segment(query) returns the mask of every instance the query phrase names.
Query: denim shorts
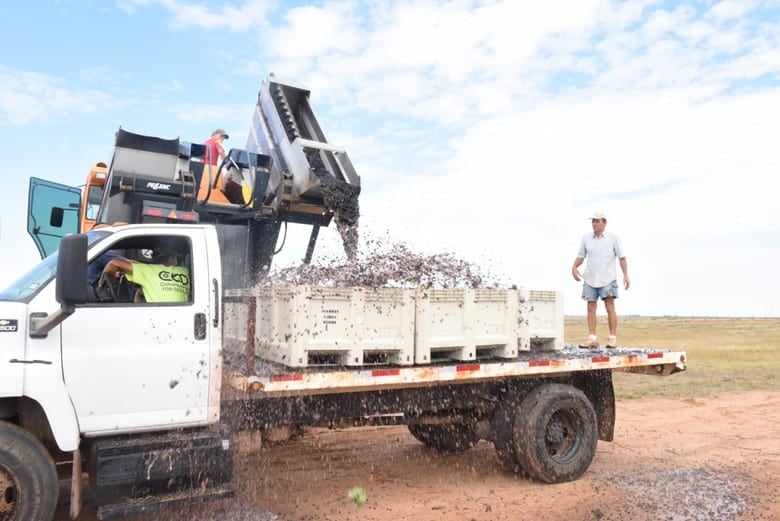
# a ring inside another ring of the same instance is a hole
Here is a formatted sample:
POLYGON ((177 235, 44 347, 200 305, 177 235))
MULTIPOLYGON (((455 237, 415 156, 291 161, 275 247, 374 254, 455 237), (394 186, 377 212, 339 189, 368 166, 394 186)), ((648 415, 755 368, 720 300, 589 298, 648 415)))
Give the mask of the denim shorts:
POLYGON ((600 298, 603 299, 611 297, 618 298, 618 285, 616 280, 614 280, 605 286, 597 288, 592 287, 586 283, 583 284, 582 299, 588 301, 596 301, 600 298))

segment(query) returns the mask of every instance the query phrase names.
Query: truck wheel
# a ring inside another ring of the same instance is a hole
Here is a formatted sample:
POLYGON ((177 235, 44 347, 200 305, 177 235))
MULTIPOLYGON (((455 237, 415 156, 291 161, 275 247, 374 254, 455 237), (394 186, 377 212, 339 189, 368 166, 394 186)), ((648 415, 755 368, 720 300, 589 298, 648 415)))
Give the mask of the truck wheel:
POLYGON ((558 384, 543 384, 530 392, 520 404, 515 417, 513 435, 516 458, 530 478, 549 483, 560 483, 577 479, 587 470, 595 454, 598 438, 597 419, 594 407, 582 391, 570 385, 558 384))
POLYGON ((499 461, 504 469, 510 472, 518 474, 525 474, 516 455, 516 449, 514 441, 514 425, 516 414, 517 402, 510 397, 508 397, 499 403, 494 412, 492 421, 493 439, 495 448, 499 461))
POLYGON ((45 447, 34 437, 18 426, 0 421, 0 521, 51 520, 57 504, 58 494, 58 484, 55 464, 45 447))
POLYGON ((447 423, 437 424, 415 423, 409 423, 408 428, 411 434, 419 441, 431 448, 445 453, 462 452, 467 450, 475 445, 479 441, 480 436, 477 430, 476 423, 447 423))

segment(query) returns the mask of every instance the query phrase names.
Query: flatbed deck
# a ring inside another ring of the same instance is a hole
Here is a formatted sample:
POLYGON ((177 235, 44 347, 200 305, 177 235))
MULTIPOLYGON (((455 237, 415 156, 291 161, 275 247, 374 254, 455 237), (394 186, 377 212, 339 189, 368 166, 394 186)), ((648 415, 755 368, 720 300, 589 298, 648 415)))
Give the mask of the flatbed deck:
POLYGON ((583 349, 569 343, 561 351, 526 351, 511 359, 478 360, 473 362, 440 362, 409 367, 387 366, 357 367, 324 367, 293 368, 270 364, 268 374, 247 376, 233 374, 228 380, 233 390, 248 394, 253 398, 340 393, 419 387, 448 383, 471 383, 513 377, 547 376, 594 370, 617 370, 666 376, 686 369, 687 361, 686 352, 632 347, 583 349))

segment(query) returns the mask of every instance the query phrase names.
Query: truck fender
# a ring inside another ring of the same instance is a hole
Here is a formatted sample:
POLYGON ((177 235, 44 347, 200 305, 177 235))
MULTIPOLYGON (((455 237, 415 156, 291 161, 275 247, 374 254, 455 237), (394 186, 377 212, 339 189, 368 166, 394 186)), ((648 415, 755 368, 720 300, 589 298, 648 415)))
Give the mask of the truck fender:
POLYGON ((42 392, 26 392, 25 395, 39 405, 50 428, 55 442, 62 452, 73 452, 79 448, 80 440, 80 431, 76 413, 66 388, 60 382, 60 385, 51 385, 42 392))

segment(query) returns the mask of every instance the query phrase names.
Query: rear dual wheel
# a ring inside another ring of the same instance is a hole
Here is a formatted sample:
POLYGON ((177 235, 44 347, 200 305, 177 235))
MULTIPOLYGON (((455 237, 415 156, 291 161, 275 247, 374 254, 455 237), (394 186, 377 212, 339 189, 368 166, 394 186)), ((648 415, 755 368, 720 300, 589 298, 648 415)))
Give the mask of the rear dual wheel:
POLYGON ((417 417, 407 425, 410 432, 417 440, 429 447, 441 452, 450 453, 463 452, 474 446, 481 439, 475 422, 463 421, 448 423, 436 423, 440 421, 446 421, 447 416, 430 414, 417 417))
POLYGON ((497 407, 493 420, 494 437, 497 454, 503 466, 511 471, 524 474, 533 479, 549 483, 560 483, 577 479, 587 470, 594 456, 598 439, 597 418, 593 405, 583 392, 573 386, 562 384, 543 384, 534 389, 515 406, 511 396, 497 407))
POLYGON ((507 396, 504 400, 499 403, 494 413, 492 424, 494 445, 499 461, 504 469, 510 472, 523 475, 525 474, 516 455, 516 450, 514 442, 514 426, 517 410, 518 403, 513 396, 507 396))

